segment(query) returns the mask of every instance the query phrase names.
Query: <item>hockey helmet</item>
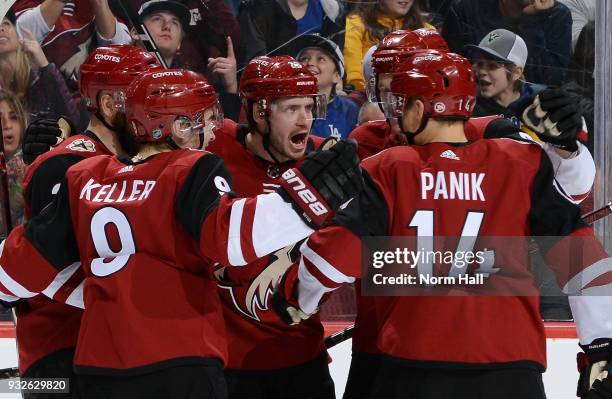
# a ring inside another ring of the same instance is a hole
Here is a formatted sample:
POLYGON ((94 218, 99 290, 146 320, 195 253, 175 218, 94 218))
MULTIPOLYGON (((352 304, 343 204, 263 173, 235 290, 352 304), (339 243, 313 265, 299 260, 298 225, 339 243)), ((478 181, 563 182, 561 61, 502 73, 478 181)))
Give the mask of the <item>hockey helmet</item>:
POLYGON ((411 98, 417 98, 423 101, 425 107, 424 112, 429 117, 451 117, 469 118, 472 113, 476 99, 476 80, 471 65, 468 60, 461 56, 453 53, 445 53, 433 50, 414 51, 392 78, 390 92, 386 94, 383 104, 386 118, 396 118, 401 117, 407 104, 411 98))
POLYGON ((445 52, 449 51, 447 43, 436 29, 422 28, 411 31, 407 30, 398 30, 390 33, 384 37, 372 55, 371 61, 374 72, 368 81, 366 87, 367 96, 370 101, 374 102, 379 98, 378 83, 378 75, 381 73, 392 73, 396 72, 410 55, 414 51, 418 50, 431 49, 445 52))
POLYGON ((262 112, 269 112, 270 106, 275 99, 286 97, 312 97, 314 101, 313 118, 318 119, 324 119, 326 110, 326 96, 318 93, 317 78, 307 68, 290 56, 281 56, 277 57, 257 57, 249 62, 240 80, 240 94, 247 109, 247 113, 250 114, 250 104, 258 103, 262 112))
POLYGON ((175 130, 174 134, 193 134, 193 132, 203 133, 204 129, 210 129, 214 130, 222 127, 223 115, 214 89, 201 74, 181 69, 169 69, 148 72, 143 74, 134 81, 129 87, 126 94, 126 112, 130 131, 138 142, 160 142, 172 137, 173 133, 173 126, 180 122, 179 133, 175 130), (205 110, 213 108, 212 120, 204 120, 205 110))
POLYGON ((127 88, 137 76, 148 71, 162 68, 155 56, 135 46, 129 45, 113 45, 106 47, 99 47, 92 51, 80 68, 79 83, 81 95, 85 98, 89 109, 94 113, 97 109, 97 95, 102 90, 107 90, 112 92, 120 107, 123 103, 124 95, 127 88))

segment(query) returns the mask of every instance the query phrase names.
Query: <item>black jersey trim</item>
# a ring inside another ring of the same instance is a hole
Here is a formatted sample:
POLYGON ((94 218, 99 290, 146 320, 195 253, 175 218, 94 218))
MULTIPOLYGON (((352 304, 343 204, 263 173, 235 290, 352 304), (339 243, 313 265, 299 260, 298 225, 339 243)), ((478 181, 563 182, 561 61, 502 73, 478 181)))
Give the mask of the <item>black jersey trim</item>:
POLYGON ((45 206, 52 202, 54 197, 52 194, 52 188, 63 180, 68 169, 85 158, 81 155, 71 154, 59 154, 43 161, 36 167, 24 193, 24 197, 29 207, 32 216, 39 214, 45 206))
MULTIPOLYGON (((220 189, 215 185, 215 178, 220 177, 226 180, 230 187, 232 186, 231 176, 225 167, 221 158, 211 153, 207 153, 196 161, 189 173, 177 197, 175 208, 175 213, 178 220, 185 228, 191 237, 199 242, 200 238, 202 223, 211 211, 216 208, 221 197, 220 189)), ((228 195, 235 197, 234 192, 229 192, 228 195)))
POLYGON ((120 369, 101 367, 79 365, 75 364, 74 369, 76 374, 110 376, 133 376, 151 373, 157 371, 173 367, 192 365, 202 365, 222 368, 224 363, 218 358, 194 356, 187 356, 185 357, 179 357, 158 362, 144 366, 125 369, 120 369))
POLYGON ((79 260, 79 252, 73 228, 69 194, 65 177, 61 182, 59 191, 51 203, 46 206, 39 214, 26 223, 24 231, 24 235, 47 261, 58 270, 62 270, 71 264, 79 260))
POLYGON ((554 172, 551 161, 542 149, 540 157, 540 164, 531 188, 531 206, 529 217, 531 228, 531 235, 544 237, 536 239, 541 250, 545 253, 561 239, 577 230, 588 226, 581 218, 579 207, 573 203, 560 192, 561 188, 554 178, 554 172))
POLYGON ((270 374, 280 374, 289 373, 299 375, 304 372, 307 376, 307 370, 316 369, 324 365, 326 368, 328 364, 328 354, 325 349, 323 352, 317 355, 312 359, 296 365, 282 368, 260 370, 242 369, 233 369, 229 368, 225 369, 225 372, 238 376, 255 376, 270 377, 270 374))
POLYGON ((440 369, 475 370, 490 370, 513 369, 528 369, 542 372, 546 371, 544 365, 532 360, 524 360, 505 362, 479 363, 454 362, 419 360, 412 360, 401 358, 386 354, 383 354, 381 360, 398 367, 415 368, 440 369))
POLYGON ((73 372, 73 360, 76 349, 75 347, 70 347, 62 349, 50 353, 37 360, 28 367, 21 375, 22 378, 34 378, 38 377, 51 378, 69 378, 73 372), (49 375, 49 369, 53 369, 58 374, 49 375), (59 367, 62 363, 69 369, 59 367), (67 373, 61 376, 65 372, 67 373))

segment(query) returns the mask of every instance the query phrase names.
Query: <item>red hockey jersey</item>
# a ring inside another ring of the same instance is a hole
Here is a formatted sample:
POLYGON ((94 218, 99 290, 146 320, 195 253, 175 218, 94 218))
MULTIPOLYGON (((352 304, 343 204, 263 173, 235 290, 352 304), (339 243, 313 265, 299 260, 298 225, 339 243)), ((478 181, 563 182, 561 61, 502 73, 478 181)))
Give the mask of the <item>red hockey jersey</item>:
MULTIPOLYGON (((361 289, 361 284, 358 279, 355 283, 356 292, 357 312, 352 340, 352 347, 354 352, 379 353, 376 343, 378 334, 373 297, 365 297, 360 295, 361 289)), ((358 141, 358 154, 361 160, 379 153, 385 149, 400 145, 401 141, 391 130, 389 124, 385 121, 374 121, 363 124, 352 131, 349 138, 358 141)), ((479 140, 484 137, 487 126, 494 120, 500 119, 499 115, 490 117, 476 118, 469 119, 465 126, 466 136, 471 141, 479 140)))
MULTIPOLYGON (((354 139, 358 144, 358 154, 361 160, 378 153, 384 149, 399 145, 404 141, 397 135, 392 132, 389 125, 386 121, 371 121, 363 124, 354 129, 349 135, 349 139, 354 139)), ((465 130, 466 136, 471 142, 485 137, 485 131, 492 121, 503 119, 498 116, 489 116, 491 117, 473 118, 469 119, 465 125, 465 130)))
MULTIPOLYGON (((324 293, 361 276, 361 260, 353 254, 361 253, 361 236, 394 236, 415 237, 422 227, 424 235, 460 237, 467 231, 477 232, 478 237, 554 236, 559 238, 545 248, 547 263, 553 267, 562 286, 570 293, 610 291, 612 263, 591 230, 581 221, 579 211, 555 186, 550 161, 539 146, 519 139, 478 140, 461 146, 435 142, 424 146, 404 146, 391 148, 365 160, 362 165, 367 174, 368 187, 359 200, 352 201, 336 218, 336 225, 315 232, 302 247, 303 258, 300 265, 299 304, 306 312, 312 311, 324 293), (458 173, 471 178, 463 194, 451 196, 448 185, 458 173), (567 248, 576 246, 578 241, 580 250, 568 253, 567 248)), ((383 353, 414 366, 455 367, 529 367, 541 370, 545 367, 545 338, 539 311, 537 294, 527 260, 527 246, 507 246, 494 247, 496 272, 490 273, 488 282, 498 288, 506 289, 521 284, 523 296, 459 296, 449 297, 415 296, 376 297, 374 319, 377 325, 376 347, 383 353)), ((610 299, 587 297, 570 298, 581 342, 590 343, 594 338, 612 336, 608 312, 610 299)))
MULTIPOLYGON (((64 290, 60 302, 52 300, 42 294, 19 303, 16 308, 17 321, 16 332, 18 347, 20 373, 24 375, 31 365, 50 354, 68 348, 75 348, 83 310, 63 303, 72 295, 73 290, 64 290)), ((98 155, 113 155, 92 132, 87 131, 83 134, 72 136, 53 149, 39 156, 26 170, 22 187, 24 198, 25 214, 28 219, 36 215, 53 200, 53 196, 57 191, 67 169, 72 165, 84 159, 98 155)), ((82 278, 82 273, 74 277, 82 278)))
MULTIPOLYGON (((578 157, 570 159, 563 159, 550 148, 544 146, 556 172, 555 177, 574 202, 579 204, 590 192, 595 172, 593 162, 585 148, 578 157)), ((376 327, 373 298, 357 295, 357 313, 352 343, 354 351, 358 352, 379 353, 375 343, 378 334, 376 327)), ((363 159, 376 154, 383 150, 400 144, 391 131, 388 124, 384 121, 377 121, 362 125, 351 133, 351 138, 355 139, 359 145, 358 150, 360 158, 363 159)), ((466 137, 471 141, 487 138, 503 137, 515 131, 514 125, 507 120, 498 116, 487 116, 489 117, 471 118, 465 124, 466 137)), ((356 293, 361 292, 359 279, 356 283, 356 293)))
MULTIPOLYGON (((323 338, 323 328, 317 316, 298 326, 287 326, 271 308, 271 298, 274 286, 287 269, 297 260, 300 245, 291 245, 251 263, 246 268, 225 268, 222 272, 223 277, 219 287, 228 338, 229 353, 227 367, 231 369, 250 370, 266 370, 290 367, 304 363, 318 357, 324 351, 323 338)), ((279 187, 278 180, 282 173, 291 167, 297 166, 295 162, 290 162, 279 165, 267 161, 248 151, 245 146, 245 138, 248 131, 247 126, 238 126, 230 121, 226 121, 222 132, 218 132, 215 139, 207 149, 223 158, 225 164, 232 177, 234 190, 237 195, 247 197, 274 191, 279 187)), ((318 146, 323 139, 311 136, 308 148, 313 149, 318 146)))
POLYGON ((191 150, 178 150, 158 154, 140 163, 124 162, 115 157, 103 156, 85 160, 71 167, 52 205, 25 225, 15 229, 4 243, 0 265, 0 297, 6 300, 32 296, 39 292, 54 298, 81 266, 86 276, 83 292, 84 308, 75 359, 75 371, 86 374, 133 375, 180 364, 205 364, 211 361, 225 362, 227 349, 221 309, 215 281, 211 277, 210 265, 214 261, 233 266, 243 266, 257 258, 302 239, 312 232, 288 204, 276 193, 249 199, 232 199, 230 178, 220 158, 207 152, 191 150))

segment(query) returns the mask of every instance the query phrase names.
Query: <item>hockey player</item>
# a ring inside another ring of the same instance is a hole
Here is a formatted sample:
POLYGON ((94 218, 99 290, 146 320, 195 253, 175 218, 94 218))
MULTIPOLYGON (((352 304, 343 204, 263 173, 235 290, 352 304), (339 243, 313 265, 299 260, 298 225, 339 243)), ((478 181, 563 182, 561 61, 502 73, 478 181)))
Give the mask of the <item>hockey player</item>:
MULTIPOLYGON (((220 268, 216 274, 219 278, 219 288, 227 330, 229 353, 226 374, 230 399, 250 398, 255 399, 325 399, 334 397, 334 385, 328 370, 327 354, 323 342, 323 327, 316 316, 296 328, 290 328, 272 311, 270 302, 273 288, 285 271, 297 258, 299 245, 291 245, 251 263, 245 268, 220 268)), ((318 94, 317 79, 308 69, 289 56, 274 57, 257 57, 246 66, 240 82, 240 90, 249 124, 240 127, 228 121, 208 149, 222 158, 232 178, 234 191, 237 195, 248 197, 277 190, 283 173, 298 164, 324 140, 310 135, 313 121, 325 117, 325 96, 318 94)))
POLYGON ((182 70, 147 71, 129 86, 126 96, 127 120, 130 132, 139 144, 135 157, 99 156, 84 160, 70 167, 53 203, 25 225, 15 229, 3 244, 0 279, 0 298, 31 297, 40 291, 51 297, 73 282, 80 269, 86 275, 86 283, 82 290, 84 309, 75 359, 78 396, 85 398, 166 397, 179 398, 226 397, 222 372, 228 350, 215 280, 211 278, 213 260, 225 265, 240 266, 306 237, 312 230, 307 224, 318 227, 333 214, 333 210, 363 188, 355 148, 345 142, 313 155, 297 169, 292 169, 280 180, 278 192, 252 198, 234 199, 231 191, 230 178, 220 158, 204 151, 180 147, 190 142, 202 147, 222 120, 214 89, 198 74, 182 70))
MULTIPOLYGON (((407 62, 406 71, 393 76, 386 105, 387 117, 397 118, 401 130, 410 136, 416 145, 393 147, 363 161, 366 189, 359 199, 351 201, 330 226, 313 234, 301 248, 303 257, 299 267, 296 299, 290 279, 285 279, 276 297, 277 310, 289 321, 296 322, 314 311, 322 295, 362 275, 361 262, 353 254, 361 252, 363 236, 454 237, 477 236, 484 240, 503 235, 509 243, 521 238, 522 246, 495 243, 494 262, 487 281, 501 296, 478 296, 472 293, 461 296, 406 296, 380 297, 375 301, 379 328, 376 346, 384 353, 372 397, 397 398, 545 398, 541 375, 546 365, 545 335, 538 309, 538 298, 528 266, 526 236, 550 236, 545 245, 546 255, 565 291, 574 295, 570 299, 584 356, 582 384, 579 393, 585 395, 596 376, 611 358, 610 297, 589 295, 610 295, 612 262, 587 225, 581 220, 579 210, 554 183, 554 172, 550 161, 540 146, 522 136, 469 142, 464 131, 465 120, 470 117, 476 90, 475 80, 468 61, 458 55, 427 50, 414 52, 407 62), (450 193, 447 186, 458 173, 476 177, 469 189, 474 195, 450 193), (507 289, 519 286, 525 296, 509 296, 507 289), (332 251, 340 245, 345 251, 332 251)), ((594 386, 595 391, 611 379, 605 373, 594 386)))
MULTIPOLYGON (((386 36, 375 51, 372 58, 375 78, 368 85, 369 97, 382 99, 389 90, 391 78, 395 72, 403 67, 414 50, 433 49, 447 52, 448 48, 443 38, 433 29, 420 29, 412 31, 395 31, 386 36)), ((381 357, 375 343, 378 334, 373 298, 357 295, 357 314, 352 342, 353 351, 350 371, 344 395, 344 399, 367 398, 381 357)), ((595 175, 594 162, 585 147, 578 143, 579 150, 566 159, 562 157, 563 151, 551 145, 544 145, 557 173, 556 177, 559 182, 575 201, 581 201, 589 194, 595 175)), ((407 144, 410 138, 403 134, 395 118, 390 118, 385 121, 376 121, 363 124, 352 132, 350 137, 359 143, 358 150, 360 158, 364 159, 392 146, 407 144)), ((465 125, 466 136, 471 140, 477 140, 484 137, 502 137, 516 132, 517 128, 510 121, 500 117, 469 118, 465 125)), ((544 105, 549 113, 538 108, 540 120, 536 122, 533 112, 529 112, 531 125, 535 125, 557 111, 561 111, 562 119, 561 125, 566 129, 561 136, 575 142, 580 123, 580 116, 576 123, 571 123, 573 117, 562 112, 569 112, 566 106, 568 99, 552 97, 553 106, 544 105)), ((356 291, 360 293, 360 281, 356 280, 356 291)))
MULTIPOLYGON (((109 47, 100 47, 94 50, 82 65, 80 75, 80 88, 83 98, 87 99, 92 116, 88 129, 82 134, 76 134, 66 140, 59 146, 39 157, 26 171, 22 188, 26 217, 30 218, 39 214, 52 200, 67 169, 72 165, 84 159, 98 155, 120 154, 125 152, 117 132, 125 127, 124 116, 121 110, 122 97, 129 83, 139 74, 149 70, 161 68, 155 57, 135 47, 118 45, 109 47)), ((67 299, 70 304, 72 292, 62 292, 59 303, 41 295, 20 302, 16 308, 18 321, 16 329, 21 377, 29 378, 69 378, 73 375, 72 364, 82 313, 80 309, 61 303, 67 299)), ((35 131, 54 144, 56 140, 54 133, 60 130, 55 119, 40 119, 30 128, 30 132, 35 131)), ((42 140, 31 135, 26 150, 35 151, 47 150, 43 143, 34 144, 32 149, 33 141, 42 140)), ((25 398, 37 398, 41 394, 25 393, 25 398)))

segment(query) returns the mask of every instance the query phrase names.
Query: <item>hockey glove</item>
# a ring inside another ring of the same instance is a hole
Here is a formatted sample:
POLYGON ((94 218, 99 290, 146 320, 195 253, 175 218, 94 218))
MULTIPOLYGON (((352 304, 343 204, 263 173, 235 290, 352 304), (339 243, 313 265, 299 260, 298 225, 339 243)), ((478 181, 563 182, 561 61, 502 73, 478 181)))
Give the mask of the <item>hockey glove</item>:
POLYGON ((272 300, 272 306, 274 310, 279 316, 284 323, 291 325, 295 325, 311 316, 302 311, 298 304, 296 292, 297 291, 298 273, 298 264, 293 264, 284 274, 275 288, 272 300))
POLYGON ((573 152, 577 151, 577 145, 576 141, 578 133, 582 130, 583 126, 581 110, 577 96, 572 95, 561 89, 546 89, 537 95, 531 104, 524 109, 521 118, 523 124, 537 134, 540 139, 564 150, 573 152))
POLYGON ((27 127, 24 137, 23 150, 23 158, 25 163, 29 165, 40 155, 48 151, 53 147, 59 144, 75 130, 74 124, 67 118, 56 114, 46 113, 37 116, 35 120, 27 127))
POLYGON ((360 168, 355 144, 347 141, 340 141, 328 150, 317 151, 310 153, 298 169, 289 169, 281 176, 280 187, 277 192, 288 202, 292 203, 295 210, 310 227, 317 229, 334 216, 334 211, 351 198, 363 190, 364 183, 360 168))
POLYGON ((584 352, 577 355, 578 370, 580 374, 578 383, 577 396, 583 399, 612 399, 612 375, 610 371, 612 356, 612 339, 604 339, 600 338, 595 340, 590 345, 580 345, 584 352))

